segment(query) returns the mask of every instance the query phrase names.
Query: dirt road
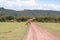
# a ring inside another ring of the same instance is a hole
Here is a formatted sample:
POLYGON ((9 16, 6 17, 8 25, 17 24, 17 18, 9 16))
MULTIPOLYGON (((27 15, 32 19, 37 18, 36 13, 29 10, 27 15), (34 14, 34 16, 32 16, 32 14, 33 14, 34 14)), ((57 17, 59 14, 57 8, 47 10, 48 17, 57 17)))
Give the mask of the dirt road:
POLYGON ((28 34, 27 32, 26 40, 60 40, 59 38, 48 32, 44 29, 39 27, 36 25, 32 23, 28 25, 29 27, 28 34))

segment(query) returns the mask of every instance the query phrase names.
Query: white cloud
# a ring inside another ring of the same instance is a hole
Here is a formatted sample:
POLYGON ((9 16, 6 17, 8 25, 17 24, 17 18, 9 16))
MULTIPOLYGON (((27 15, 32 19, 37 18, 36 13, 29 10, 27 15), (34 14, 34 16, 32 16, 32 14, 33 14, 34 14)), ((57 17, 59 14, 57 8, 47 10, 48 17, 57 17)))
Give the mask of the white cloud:
POLYGON ((9 0, 5 0, 0 2, 2 4, 2 6, 4 6, 5 8, 8 8, 8 9, 15 9, 15 6, 17 9, 21 7, 23 9, 23 8, 30 8, 37 4, 35 4, 35 0, 28 0, 29 1, 15 0, 15 1, 9 1, 9 0), (2 3, 1 2, 2 2, 2 3))
POLYGON ((41 9, 40 7, 40 9, 49 10, 59 10, 60 12, 60 5, 54 4, 40 4, 41 9))
POLYGON ((0 5, 6 8, 11 9, 19 10, 26 9, 37 9, 50 10, 59 10, 60 12, 60 5, 54 4, 53 3, 49 4, 43 3, 44 4, 38 3, 34 0, 24 0, 26 1, 22 0, 0 0, 0 5))

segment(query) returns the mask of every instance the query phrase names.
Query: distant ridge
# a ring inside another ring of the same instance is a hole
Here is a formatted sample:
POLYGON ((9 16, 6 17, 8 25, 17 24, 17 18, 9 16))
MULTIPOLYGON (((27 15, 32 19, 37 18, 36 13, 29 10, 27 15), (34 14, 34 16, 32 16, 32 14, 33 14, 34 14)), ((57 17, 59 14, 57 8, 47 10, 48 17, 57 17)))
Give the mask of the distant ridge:
POLYGON ((13 10, 2 8, 0 8, 0 16, 7 15, 11 16, 9 15, 19 16, 60 16, 60 11, 48 10, 25 10, 19 11, 13 10))

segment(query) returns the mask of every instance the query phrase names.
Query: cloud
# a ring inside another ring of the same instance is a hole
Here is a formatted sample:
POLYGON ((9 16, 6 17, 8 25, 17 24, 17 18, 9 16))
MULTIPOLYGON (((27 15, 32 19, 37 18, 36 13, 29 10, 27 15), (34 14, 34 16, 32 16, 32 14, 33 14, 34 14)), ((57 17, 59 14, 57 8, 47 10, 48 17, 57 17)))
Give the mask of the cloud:
POLYGON ((47 10, 59 10, 60 12, 60 5, 55 4, 51 3, 53 4, 40 4, 40 9, 47 10))
POLYGON ((3 6, 6 8, 11 9, 15 9, 15 6, 18 11, 19 9, 19 8, 24 9, 28 8, 26 9, 30 8, 29 9, 33 7, 35 4, 36 6, 35 1, 36 0, 30 0, 26 1, 18 0, 13 1, 9 0, 3 0, 5 1, 0 1, 0 2, 2 5, 3 6))
POLYGON ((31 10, 35 9, 48 10, 59 10, 60 12, 60 5, 59 5, 52 3, 46 4, 48 3, 42 3, 44 4, 40 3, 37 3, 36 0, 1 0, 0 2, 0 6, 1 6, 8 9, 20 10, 27 9, 31 9, 31 10))

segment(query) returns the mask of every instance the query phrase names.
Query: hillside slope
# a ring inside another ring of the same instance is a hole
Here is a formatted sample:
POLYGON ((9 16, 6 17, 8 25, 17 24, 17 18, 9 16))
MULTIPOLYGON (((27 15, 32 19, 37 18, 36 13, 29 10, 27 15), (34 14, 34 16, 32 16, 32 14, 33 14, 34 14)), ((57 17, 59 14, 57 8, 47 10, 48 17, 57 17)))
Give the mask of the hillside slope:
POLYGON ((8 15, 21 16, 60 16, 60 11, 56 11, 48 10, 24 10, 20 11, 12 10, 8 9, 0 8, 0 15, 8 15))

